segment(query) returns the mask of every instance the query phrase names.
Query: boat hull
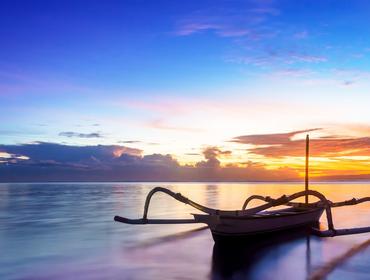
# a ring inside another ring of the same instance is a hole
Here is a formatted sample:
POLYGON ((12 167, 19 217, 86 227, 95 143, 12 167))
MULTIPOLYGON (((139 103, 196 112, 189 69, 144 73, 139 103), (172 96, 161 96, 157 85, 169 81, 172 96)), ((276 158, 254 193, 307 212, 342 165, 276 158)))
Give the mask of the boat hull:
POLYGON ((211 231, 215 241, 226 238, 246 237, 275 232, 307 227, 317 224, 323 212, 324 208, 304 209, 300 209, 290 208, 277 211, 265 212, 258 215, 250 216, 227 216, 194 214, 194 218, 199 222, 202 222, 208 225, 211 231))

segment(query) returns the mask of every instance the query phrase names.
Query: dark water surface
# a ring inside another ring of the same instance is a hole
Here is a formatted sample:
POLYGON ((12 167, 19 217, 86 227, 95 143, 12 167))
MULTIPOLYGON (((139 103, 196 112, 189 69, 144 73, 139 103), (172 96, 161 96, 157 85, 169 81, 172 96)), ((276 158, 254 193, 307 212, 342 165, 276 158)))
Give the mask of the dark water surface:
MULTIPOLYGON (((167 187, 207 206, 226 209, 240 209, 246 197, 252 194, 270 195, 274 197, 302 190, 302 184, 266 183, 262 184, 244 183, 240 184, 170 183, 50 183, 34 184, 0 184, 0 279, 306 279, 354 246, 370 238, 369 234, 321 239, 313 236, 308 238, 300 236, 286 240, 265 240, 265 242, 226 247, 215 246, 209 230, 191 231, 203 225, 156 225, 134 226, 113 222, 113 216, 118 214, 126 217, 137 218, 141 216, 146 195, 153 186, 167 187)), ((370 196, 370 183, 331 183, 329 184, 313 184, 311 188, 322 192, 334 201, 366 196, 370 196)), ((151 218, 190 218, 189 214, 197 211, 162 194, 158 194, 153 199, 149 213, 151 218)), ((369 279, 370 250, 365 250, 334 270, 328 279, 369 279)), ((352 207, 346 207, 334 210, 334 220, 337 228, 370 225, 370 203, 352 207)), ((325 218, 321 224, 325 228, 325 218)))

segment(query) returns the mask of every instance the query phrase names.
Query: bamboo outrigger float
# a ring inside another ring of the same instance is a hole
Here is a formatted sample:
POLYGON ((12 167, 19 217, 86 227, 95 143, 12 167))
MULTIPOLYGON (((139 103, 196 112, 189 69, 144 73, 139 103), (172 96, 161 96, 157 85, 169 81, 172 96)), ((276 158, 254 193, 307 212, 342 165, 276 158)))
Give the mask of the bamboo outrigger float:
POLYGON ((344 206, 355 205, 366 202, 370 202, 370 197, 367 197, 339 202, 331 202, 321 193, 313 190, 309 190, 308 180, 309 138, 307 134, 306 142, 305 190, 288 196, 284 195, 275 199, 268 196, 253 195, 247 198, 240 210, 220 210, 206 207, 195 202, 187 198, 179 193, 175 193, 168 189, 160 187, 156 187, 148 193, 145 203, 143 217, 140 219, 131 219, 115 215, 114 220, 122 223, 139 225, 150 224, 175 224, 202 223, 207 225, 210 229, 215 241, 233 237, 257 236, 263 234, 291 229, 306 228, 310 229, 311 233, 323 237, 329 237, 370 232, 370 227, 366 227, 343 229, 335 229, 331 212, 331 208, 344 206), (162 192, 183 203, 187 204, 205 214, 193 214, 193 219, 148 219, 148 210, 152 196, 158 192, 162 192), (328 226, 328 230, 320 230, 317 226, 320 218, 324 211, 325 211, 328 226), (259 206, 251 208, 247 208, 248 204, 253 200, 260 200, 266 202, 259 206), (268 211, 268 209, 278 206, 288 206, 283 209, 268 211), (309 203, 309 196, 317 197, 318 202, 309 203), (305 197, 305 203, 292 202, 301 197, 305 197))

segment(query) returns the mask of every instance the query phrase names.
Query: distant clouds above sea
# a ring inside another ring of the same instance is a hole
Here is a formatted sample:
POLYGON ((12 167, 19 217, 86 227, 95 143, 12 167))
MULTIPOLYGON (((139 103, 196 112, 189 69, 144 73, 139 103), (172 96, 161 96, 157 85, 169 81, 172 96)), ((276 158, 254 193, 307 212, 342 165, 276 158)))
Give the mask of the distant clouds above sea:
MULTIPOLYGON (((0 145, 0 181, 132 181, 268 181, 301 180, 304 162, 305 144, 304 136, 308 133, 322 133, 323 129, 318 128, 299 131, 262 135, 244 135, 235 137, 229 140, 245 146, 245 161, 237 164, 233 163, 227 163, 227 159, 233 156, 233 151, 214 146, 205 147, 201 152, 204 159, 193 164, 181 164, 173 155, 156 153, 144 155, 142 150, 119 145, 74 146, 61 144, 40 142, 18 145, 0 145), (267 162, 248 160, 254 156, 262 156, 267 162)), ((316 135, 310 140, 312 175, 317 179, 369 179, 370 137, 347 137, 316 135)))

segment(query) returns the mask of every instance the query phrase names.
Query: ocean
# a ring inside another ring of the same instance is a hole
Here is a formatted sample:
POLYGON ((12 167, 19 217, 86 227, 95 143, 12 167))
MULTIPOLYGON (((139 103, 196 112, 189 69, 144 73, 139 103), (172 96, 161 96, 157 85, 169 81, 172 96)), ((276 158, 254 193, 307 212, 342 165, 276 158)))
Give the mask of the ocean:
MULTIPOLYGON (((308 237, 303 236, 271 245, 251 248, 221 249, 216 246, 208 229, 202 229, 202 224, 174 225, 129 225, 113 222, 114 215, 136 218, 141 218, 146 195, 154 186, 166 187, 206 206, 225 209, 240 209, 246 197, 252 194, 268 195, 274 197, 303 190, 303 184, 295 183, 0 183, 0 279, 275 279, 307 279, 328 268, 341 256, 354 247, 370 239, 370 234, 363 234, 330 238, 308 237)), ((370 250, 366 249, 332 269, 327 279, 369 279, 370 250)), ((370 196, 370 183, 312 183, 310 188, 321 192, 333 201, 337 201, 366 196, 370 196)), ((153 197, 149 212, 149 218, 191 218, 190 213, 198 213, 194 209, 162 194, 157 194, 153 197)), ((333 209, 335 227, 340 228, 359 226, 370 226, 370 203, 355 206, 333 209)), ((325 228, 325 214, 321 226, 325 228)))

